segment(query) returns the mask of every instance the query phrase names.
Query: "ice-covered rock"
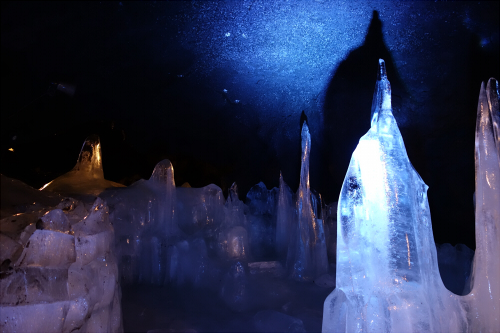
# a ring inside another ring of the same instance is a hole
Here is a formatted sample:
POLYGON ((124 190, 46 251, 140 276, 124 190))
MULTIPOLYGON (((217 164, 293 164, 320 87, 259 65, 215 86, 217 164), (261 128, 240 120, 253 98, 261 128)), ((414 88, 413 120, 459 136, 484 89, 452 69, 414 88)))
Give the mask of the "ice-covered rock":
POLYGON ((49 211, 43 215, 38 223, 31 222, 30 216, 36 213, 27 213, 10 217, 10 223, 20 226, 1 229, 2 257, 4 253, 3 245, 7 246, 8 256, 2 263, 0 271, 0 330, 7 332, 69 332, 77 330, 81 332, 122 332, 121 305, 121 294, 118 279, 118 269, 113 252, 113 228, 108 218, 108 207, 98 198, 87 215, 75 216, 80 212, 88 212, 74 207, 83 207, 73 200, 69 206, 61 202, 61 209, 57 208, 49 211), (71 212, 73 216, 71 220, 66 216, 71 212), (22 253, 16 258, 17 254, 21 249, 22 253), (70 220, 80 222, 72 224, 70 220), (8 231, 8 235, 2 231, 8 231))
POLYGON ((49 209, 58 205, 64 198, 57 194, 49 192, 42 192, 18 180, 7 177, 0 173, 0 218, 10 217, 20 213, 34 213, 44 209, 49 209))
POLYGON ((48 267, 67 267, 76 260, 74 236, 54 231, 46 230, 36 230, 30 238, 16 265, 19 266, 27 266, 32 265, 48 267))
POLYGON ((97 135, 92 135, 87 138, 83 145, 75 167, 70 171, 60 176, 43 186, 40 190, 48 191, 68 195, 92 195, 97 196, 107 188, 114 187, 122 187, 124 185, 104 179, 102 163, 102 158, 100 140, 97 135))
POLYGON ((55 209, 46 213, 40 220, 37 226, 39 229, 57 231, 65 233, 69 233, 71 227, 70 222, 65 213, 60 209, 55 209))

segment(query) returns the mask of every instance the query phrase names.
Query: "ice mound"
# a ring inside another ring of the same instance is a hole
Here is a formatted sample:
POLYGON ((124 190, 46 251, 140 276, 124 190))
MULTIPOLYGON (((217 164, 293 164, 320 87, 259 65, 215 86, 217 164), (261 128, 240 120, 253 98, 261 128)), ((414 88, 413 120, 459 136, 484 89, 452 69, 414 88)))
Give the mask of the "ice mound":
POLYGON ((479 100, 476 139, 476 250, 471 281, 472 292, 465 296, 455 295, 445 288, 440 278, 427 197, 427 187, 409 161, 402 138, 392 113, 390 84, 387 79, 384 60, 380 60, 380 68, 372 106, 371 129, 361 139, 351 159, 338 202, 337 225, 337 265, 336 288, 325 301, 322 332, 500 332, 500 260, 498 255, 500 243, 500 178, 498 154, 492 122, 493 114, 498 114, 498 99, 496 81, 490 79, 487 90, 482 86, 479 100))
POLYGON ((48 207, 56 207, 64 198, 55 193, 47 192, 41 192, 18 180, 7 177, 1 173, 0 178, 0 191, 1 205, 0 218, 12 216, 16 214, 31 213, 35 213, 48 207))
POLYGON ((43 186, 40 190, 44 190, 67 195, 92 195, 97 196, 107 188, 112 187, 123 187, 124 185, 104 179, 102 163, 102 158, 100 141, 98 135, 92 135, 86 139, 82 147, 79 157, 75 166, 72 170, 60 176, 43 186))
POLYGON ((28 213, 22 213, 3 218, 0 223, 1 257, 0 278, 0 331, 5 332, 71 332, 77 330, 81 332, 123 332, 121 313, 121 293, 118 278, 118 269, 113 252, 114 231, 109 219, 107 206, 99 197, 87 211, 82 203, 72 199, 66 199, 60 202, 55 209, 28 213))

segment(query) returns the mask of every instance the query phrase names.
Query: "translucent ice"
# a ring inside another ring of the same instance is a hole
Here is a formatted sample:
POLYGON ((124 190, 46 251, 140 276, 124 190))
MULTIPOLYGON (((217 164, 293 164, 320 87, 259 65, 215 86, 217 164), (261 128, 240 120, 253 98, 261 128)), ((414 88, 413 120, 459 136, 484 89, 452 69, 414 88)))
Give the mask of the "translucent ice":
POLYGON ((239 201, 237 184, 234 182, 228 192, 228 197, 225 203, 225 223, 224 223, 226 227, 235 226, 246 226, 246 219, 247 207, 240 199, 239 201))
POLYGON ((386 75, 384 62, 380 59, 380 68, 373 101, 371 127, 368 133, 362 137, 352 156, 339 199, 337 217, 337 251, 336 288, 325 301, 323 323, 323 332, 377 332, 458 331, 467 326, 456 298, 443 287, 439 274, 426 193, 427 188, 408 159, 402 138, 392 113, 390 84, 386 75))
POLYGON ((38 225, 40 229, 56 231, 67 233, 69 233, 70 229, 70 222, 65 213, 60 209, 55 209, 46 213, 41 219, 39 225, 38 225))
POLYGON ((500 273, 499 251, 500 199, 499 166, 490 113, 499 111, 489 107, 486 92, 483 84, 480 95, 476 136, 476 242, 478 246, 475 252, 471 294, 464 296, 455 295, 445 288, 440 278, 426 193, 427 187, 409 162, 401 135, 392 114, 390 98, 390 85, 386 75, 384 62, 380 59, 380 69, 373 101, 371 130, 360 141, 352 157, 339 198, 337 218, 337 267, 336 288, 324 302, 323 332, 423 332, 499 332, 500 273))
POLYGON ((22 305, 38 303, 47 303, 68 300, 68 292, 66 283, 68 278, 68 269, 62 268, 27 267, 15 269, 13 273, 8 275, 0 280, 0 299, 2 304, 18 305, 22 305))
POLYGON ((166 237, 171 237, 176 231, 176 227, 174 224, 174 217, 176 201, 176 192, 173 166, 169 160, 166 159, 161 161, 156 165, 148 182, 149 187, 156 193, 156 204, 151 213, 156 213, 156 216, 153 220, 153 228, 163 236, 166 237))
POLYGON ((13 332, 93 332, 97 331, 122 332, 121 319, 120 291, 118 281, 118 270, 112 250, 113 228, 108 218, 108 207, 98 198, 91 207, 90 212, 82 208, 83 204, 71 199, 60 202, 57 207, 43 214, 49 208, 41 206, 39 222, 32 222, 35 212, 16 215, 8 218, 11 224, 10 228, 2 228, 0 235, 2 246, 8 245, 8 258, 2 264, 0 271, 0 331, 13 332), (19 258, 10 252, 23 249, 19 258), (2 232, 8 231, 8 236, 2 232))
POLYGON ((17 265, 20 266, 35 265, 47 267, 67 267, 76 260, 74 236, 54 231, 46 230, 36 230, 30 238, 23 252, 18 261, 17 265))
POLYGON ((178 214, 177 219, 179 227, 188 234, 192 234, 203 229, 212 229, 220 225, 225 220, 224 209, 224 197, 221 189, 217 186, 213 184, 200 188, 177 188, 177 212, 178 214))
POLYGON ((241 226, 236 226, 228 230, 225 239, 227 246, 227 253, 230 258, 236 259, 240 259, 244 260, 249 258, 250 254, 249 255, 249 250, 248 237, 246 229, 241 226))
POLYGON ((292 277, 299 280, 307 280, 312 279, 326 273, 328 267, 328 263, 325 236, 322 220, 317 218, 314 213, 309 182, 309 160, 311 145, 311 139, 308 127, 306 122, 303 123, 301 136, 302 138, 302 152, 300 182, 296 200, 296 207, 298 223, 296 227, 292 229, 291 239, 289 246, 287 263, 291 271, 292 277))
POLYGON ((490 79, 485 90, 484 82, 481 87, 477 111, 475 151, 476 185, 476 212, 475 216, 476 242, 476 249, 473 264, 473 272, 471 280, 471 293, 465 297, 469 305, 468 319, 470 323, 470 330, 480 332, 500 332, 500 194, 500 164, 498 132, 499 105, 498 100, 498 82, 494 79, 490 79))
POLYGON ((75 166, 72 170, 58 177, 45 185, 40 189, 63 194, 98 195, 107 188, 112 187, 124 187, 121 184, 106 180, 104 178, 102 163, 102 158, 100 141, 98 136, 92 135, 86 139, 82 147, 79 157, 75 166))
POLYGON ((139 280, 143 283, 163 284, 167 271, 167 248, 169 243, 179 235, 179 229, 176 220, 177 211, 176 202, 176 192, 173 168, 169 160, 162 160, 155 167, 149 180, 141 180, 124 189, 112 189, 101 194, 112 210, 110 218, 115 228, 115 249, 122 273, 122 281, 126 283, 133 283, 139 280))
POLYGON ((281 172, 280 173, 280 182, 278 202, 277 212, 276 239, 276 251, 279 259, 285 261, 287 256, 287 252, 290 241, 290 236, 293 230, 293 227, 297 225, 297 217, 293 203, 293 193, 283 179, 281 172))

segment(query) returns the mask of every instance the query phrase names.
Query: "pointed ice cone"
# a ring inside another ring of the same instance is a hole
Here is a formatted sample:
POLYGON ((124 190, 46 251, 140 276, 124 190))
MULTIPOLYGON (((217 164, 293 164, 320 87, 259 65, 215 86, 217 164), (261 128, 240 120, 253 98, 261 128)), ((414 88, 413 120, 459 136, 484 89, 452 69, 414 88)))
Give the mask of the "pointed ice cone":
POLYGON ((98 135, 90 135, 85 141, 82 147, 79 157, 75 166, 72 170, 64 174, 43 186, 40 190, 45 190, 59 193, 67 195, 98 195, 107 188, 114 187, 123 187, 124 185, 110 181, 104 179, 100 141, 98 135))
POLYGON ((409 161, 401 135, 391 109, 391 88, 385 70, 385 61, 379 60, 379 73, 374 95, 372 110, 372 125, 367 134, 362 137, 352 156, 339 198, 337 217, 337 253, 336 288, 325 302, 323 318, 323 332, 420 332, 461 331, 466 323, 458 298, 444 288, 440 278, 427 198, 427 187, 409 161))
POLYGON ((314 214, 311 202, 311 196, 309 178, 309 161, 311 145, 311 136, 306 122, 304 122, 302 128, 302 152, 300 182, 297 194, 296 209, 298 216, 298 224, 290 244, 287 262, 293 278, 299 280, 311 280, 327 272, 328 264, 326 246, 323 222, 317 218, 314 214))
POLYGON ((498 120, 499 116, 498 87, 496 79, 490 79, 486 90, 482 82, 477 111, 475 150, 476 188, 476 212, 475 216, 476 244, 471 282, 471 293, 465 297, 469 304, 471 310, 468 314, 468 318, 471 324, 471 332, 500 332, 500 198, 500 163, 498 149, 498 120))

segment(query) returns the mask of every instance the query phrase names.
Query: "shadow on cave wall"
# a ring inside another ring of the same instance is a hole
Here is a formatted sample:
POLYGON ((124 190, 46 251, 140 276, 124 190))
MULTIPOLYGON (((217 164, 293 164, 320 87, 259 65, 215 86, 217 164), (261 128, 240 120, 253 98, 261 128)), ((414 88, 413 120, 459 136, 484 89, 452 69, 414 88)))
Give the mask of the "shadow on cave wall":
POLYGON ((408 94, 398 74, 391 55, 385 44, 382 32, 382 24, 377 11, 373 11, 373 15, 363 44, 349 53, 346 59, 339 64, 327 88, 323 107, 324 125, 323 144, 325 160, 328 166, 329 182, 323 182, 320 192, 324 194, 327 202, 337 201, 351 156, 360 139, 370 128, 370 118, 372 98, 376 81, 378 66, 378 59, 383 58, 386 63, 387 72, 392 88, 394 114, 397 120, 402 101, 408 94))

